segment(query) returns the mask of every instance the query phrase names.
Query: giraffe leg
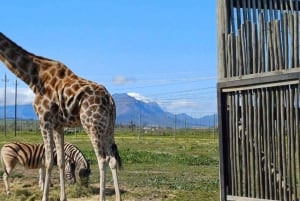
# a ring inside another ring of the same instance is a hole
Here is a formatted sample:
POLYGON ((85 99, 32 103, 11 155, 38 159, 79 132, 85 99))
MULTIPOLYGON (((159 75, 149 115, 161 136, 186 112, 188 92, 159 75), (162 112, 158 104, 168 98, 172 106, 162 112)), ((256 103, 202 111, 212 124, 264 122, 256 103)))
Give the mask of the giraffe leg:
POLYGON ((100 176, 100 201, 104 201, 105 199, 105 190, 106 174, 107 160, 102 156, 103 154, 101 148, 102 148, 101 143, 101 141, 96 138, 97 134, 91 130, 86 132, 89 133, 89 136, 93 146, 95 154, 96 154, 98 165, 100 176))
POLYGON ((106 175, 106 171, 107 163, 105 159, 103 158, 101 158, 97 157, 98 161, 98 164, 100 172, 100 201, 104 201, 105 199, 105 191, 106 175))
POLYGON ((43 138, 45 150, 45 176, 43 194, 42 201, 48 201, 49 192, 50 186, 50 182, 51 172, 53 165, 54 161, 53 154, 54 149, 53 146, 53 135, 52 137, 53 130, 51 129, 46 129, 41 126, 41 129, 43 134, 43 138))
POLYGON ((43 167, 42 166, 39 170, 39 186, 41 190, 42 192, 44 188, 45 174, 45 168, 43 167))
POLYGON ((61 128, 54 131, 54 135, 55 145, 57 157, 57 166, 59 170, 60 176, 60 199, 61 201, 65 201, 67 200, 65 192, 65 176, 64 178, 65 172, 65 168, 64 149, 64 137, 62 128, 61 128))
POLYGON ((109 162, 109 166, 111 170, 113 178, 114 185, 116 197, 116 201, 121 201, 121 197, 120 192, 118 179, 117 172, 117 162, 115 158, 116 157, 112 157, 109 162))

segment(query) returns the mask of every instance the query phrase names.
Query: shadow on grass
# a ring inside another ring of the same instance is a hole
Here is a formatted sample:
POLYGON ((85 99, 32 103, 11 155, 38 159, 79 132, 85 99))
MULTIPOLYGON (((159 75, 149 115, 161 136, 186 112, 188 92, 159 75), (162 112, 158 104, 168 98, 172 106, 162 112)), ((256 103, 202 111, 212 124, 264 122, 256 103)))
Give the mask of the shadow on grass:
MULTIPOLYGON (((115 194, 115 189, 113 188, 105 188, 105 195, 108 196, 114 196, 115 194)), ((99 187, 95 187, 91 186, 90 189, 91 187, 91 191, 93 195, 99 195, 100 189, 99 187)), ((120 192, 121 196, 122 194, 126 193, 126 191, 121 189, 120 188, 120 192)))

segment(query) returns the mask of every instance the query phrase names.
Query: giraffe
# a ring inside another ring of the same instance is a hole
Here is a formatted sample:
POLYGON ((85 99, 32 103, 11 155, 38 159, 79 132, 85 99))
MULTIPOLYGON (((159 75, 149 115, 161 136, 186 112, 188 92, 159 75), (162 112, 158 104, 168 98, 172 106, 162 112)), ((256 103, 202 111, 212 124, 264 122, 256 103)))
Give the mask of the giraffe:
POLYGON ((42 201, 48 201, 50 178, 53 163, 53 150, 55 146, 57 153, 57 164, 60 174, 60 201, 68 200, 65 193, 64 168, 64 141, 63 128, 67 126, 72 127, 81 125, 88 134, 97 158, 100 175, 100 189, 99 196, 101 201, 105 199, 105 185, 106 169, 108 165, 111 169, 115 191, 117 201, 121 200, 117 171, 122 166, 121 161, 114 138, 114 128, 116 113, 115 103, 112 97, 104 86, 82 78, 76 75, 66 66, 61 62, 32 54, 24 49, 0 32, 0 59, 8 69, 27 84, 35 94, 33 105, 34 109, 38 116, 42 135, 45 146, 45 162, 46 174, 42 201))

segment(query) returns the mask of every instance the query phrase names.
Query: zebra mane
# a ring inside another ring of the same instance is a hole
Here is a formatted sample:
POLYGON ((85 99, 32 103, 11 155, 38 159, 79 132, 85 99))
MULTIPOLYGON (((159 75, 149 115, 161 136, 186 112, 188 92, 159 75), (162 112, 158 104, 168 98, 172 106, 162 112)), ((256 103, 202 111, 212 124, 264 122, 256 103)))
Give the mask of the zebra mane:
POLYGON ((65 141, 64 146, 65 154, 72 160, 76 163, 76 166, 79 166, 81 168, 90 169, 90 166, 89 161, 88 161, 80 150, 79 148, 78 148, 74 145, 70 143, 66 142, 65 141))

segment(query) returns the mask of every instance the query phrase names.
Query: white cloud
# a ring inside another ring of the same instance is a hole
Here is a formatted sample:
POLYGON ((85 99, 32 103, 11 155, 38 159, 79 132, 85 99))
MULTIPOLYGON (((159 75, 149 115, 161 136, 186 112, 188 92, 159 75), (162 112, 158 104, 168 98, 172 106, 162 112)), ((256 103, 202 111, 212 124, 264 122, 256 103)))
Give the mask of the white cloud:
POLYGON ((174 100, 168 101, 170 100, 158 102, 159 104, 164 110, 175 114, 184 113, 194 117, 199 117, 207 115, 215 114, 216 112, 216 103, 210 101, 208 102, 192 100, 176 99, 178 100, 174 100))
MULTIPOLYGON (((29 104, 33 103, 34 95, 34 94, 30 88, 17 88, 17 103, 18 105, 29 104)), ((7 87, 6 90, 6 104, 9 105, 14 105, 15 103, 15 88, 11 87, 7 87)), ((4 103, 4 88, 0 88, 0 105, 3 105, 4 103)))
POLYGON ((117 75, 119 76, 116 76, 112 79, 112 83, 116 85, 124 85, 126 84, 135 82, 135 79, 133 78, 128 78, 124 76, 120 75, 117 75))
POLYGON ((191 108, 195 108, 199 105, 197 103, 185 100, 175 100, 169 101, 170 100, 166 101, 162 101, 158 103, 166 110, 173 113, 180 113, 186 111, 187 109, 190 110, 191 108))

